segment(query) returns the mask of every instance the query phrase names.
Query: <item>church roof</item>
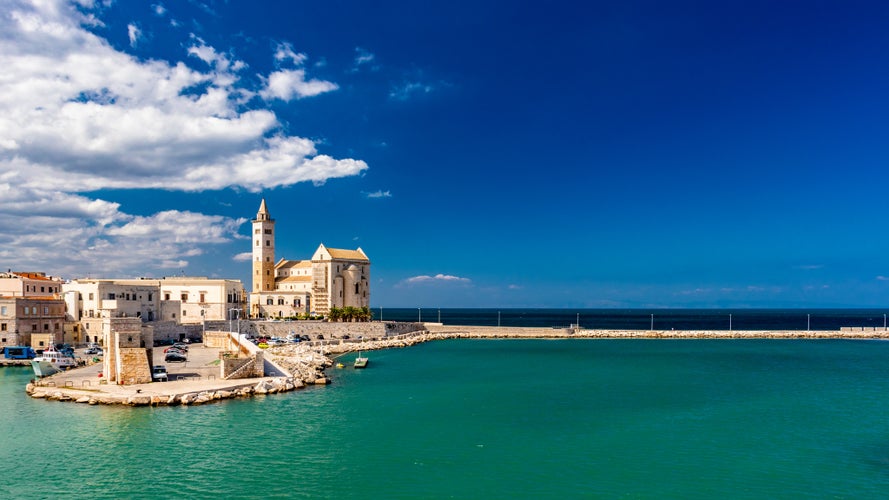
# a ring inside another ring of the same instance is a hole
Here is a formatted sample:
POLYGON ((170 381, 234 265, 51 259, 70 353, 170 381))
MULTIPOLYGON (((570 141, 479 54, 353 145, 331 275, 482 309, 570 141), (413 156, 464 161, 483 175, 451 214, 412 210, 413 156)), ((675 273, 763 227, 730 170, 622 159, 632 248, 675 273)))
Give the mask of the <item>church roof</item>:
POLYGON ((301 260, 288 260, 283 259, 274 267, 277 269, 302 268, 311 268, 311 261, 301 260))
POLYGON ((283 283, 304 282, 308 282, 312 281, 312 276, 306 275, 301 275, 297 276, 289 276, 275 279, 276 283, 283 283))
POLYGON ((331 248, 327 248, 327 250, 330 254, 333 259, 351 260, 360 261, 369 261, 368 257, 363 253, 360 248, 356 250, 337 249, 331 248))

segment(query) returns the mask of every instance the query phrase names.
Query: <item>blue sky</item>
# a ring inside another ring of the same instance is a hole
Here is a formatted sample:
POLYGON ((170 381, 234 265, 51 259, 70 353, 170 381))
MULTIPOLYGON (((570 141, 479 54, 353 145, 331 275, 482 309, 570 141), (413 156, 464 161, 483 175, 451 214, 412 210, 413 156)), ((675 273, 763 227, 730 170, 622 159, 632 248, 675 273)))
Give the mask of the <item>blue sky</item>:
POLYGON ((6 201, 0 209, 0 255, 8 268, 41 271, 70 278, 193 275, 241 279, 249 289, 249 223, 264 196, 278 227, 277 257, 307 259, 319 243, 338 248, 362 247, 371 258, 373 307, 882 307, 889 298, 889 237, 884 232, 889 142, 889 5, 882 2, 503 2, 482 0, 443 2, 89 2, 6 0, 0 26, 0 188, 6 201))

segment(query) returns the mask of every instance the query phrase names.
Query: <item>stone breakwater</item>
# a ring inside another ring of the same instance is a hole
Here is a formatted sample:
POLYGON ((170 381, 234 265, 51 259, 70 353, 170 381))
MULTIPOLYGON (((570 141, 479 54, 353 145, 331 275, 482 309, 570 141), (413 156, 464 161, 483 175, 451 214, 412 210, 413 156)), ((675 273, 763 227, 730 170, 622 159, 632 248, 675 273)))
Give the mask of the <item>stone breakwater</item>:
POLYGON ((423 330, 375 340, 359 341, 339 340, 298 344, 271 348, 266 351, 270 359, 288 372, 290 376, 234 381, 191 380, 127 386, 108 385, 95 389, 74 387, 71 379, 76 370, 53 376, 38 383, 27 384, 26 391, 30 396, 47 400, 66 401, 94 405, 162 406, 173 405, 196 405, 234 398, 293 391, 313 384, 317 385, 330 383, 324 371, 334 363, 330 357, 360 350, 365 351, 407 347, 425 342, 449 339, 725 339, 889 339, 889 331, 881 329, 862 329, 850 328, 836 331, 699 331, 588 330, 584 329, 456 326, 427 324, 423 330))
POLYGON ((799 331, 795 330, 779 331, 752 331, 742 330, 736 331, 702 330, 691 331, 597 330, 558 328, 491 327, 428 325, 426 330, 406 334, 373 341, 333 343, 319 347, 324 354, 332 355, 356 351, 407 347, 420 343, 437 340, 454 339, 648 339, 889 339, 889 331, 878 329, 863 330, 859 329, 846 329, 838 331, 799 331))

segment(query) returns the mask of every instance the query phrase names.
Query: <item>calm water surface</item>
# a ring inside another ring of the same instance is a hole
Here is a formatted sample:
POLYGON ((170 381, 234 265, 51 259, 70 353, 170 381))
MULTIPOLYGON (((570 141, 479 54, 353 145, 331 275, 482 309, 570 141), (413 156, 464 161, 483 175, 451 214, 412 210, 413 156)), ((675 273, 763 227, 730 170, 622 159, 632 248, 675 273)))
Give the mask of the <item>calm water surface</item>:
POLYGON ((889 341, 687 340, 576 340, 457 340, 429 343, 406 349, 371 352, 368 370, 330 369, 334 385, 291 393, 196 407, 140 408, 95 407, 28 399, 22 388, 32 374, 26 368, 0 368, 0 460, 9 465, 0 484, 0 498, 190 498, 221 497, 524 498, 583 496, 642 498, 885 498, 889 491, 889 341))

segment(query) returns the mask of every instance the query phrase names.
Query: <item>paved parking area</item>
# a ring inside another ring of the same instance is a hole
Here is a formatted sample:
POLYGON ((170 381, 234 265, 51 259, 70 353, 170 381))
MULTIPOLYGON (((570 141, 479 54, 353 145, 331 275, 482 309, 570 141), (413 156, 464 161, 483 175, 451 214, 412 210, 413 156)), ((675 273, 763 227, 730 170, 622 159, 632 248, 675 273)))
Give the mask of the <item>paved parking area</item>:
POLYGON ((218 377, 220 372, 219 363, 219 349, 205 347, 203 343, 189 344, 186 362, 166 362, 164 351, 171 346, 158 346, 153 348, 153 359, 154 365, 161 365, 166 367, 170 381, 199 377, 203 379, 218 377))

